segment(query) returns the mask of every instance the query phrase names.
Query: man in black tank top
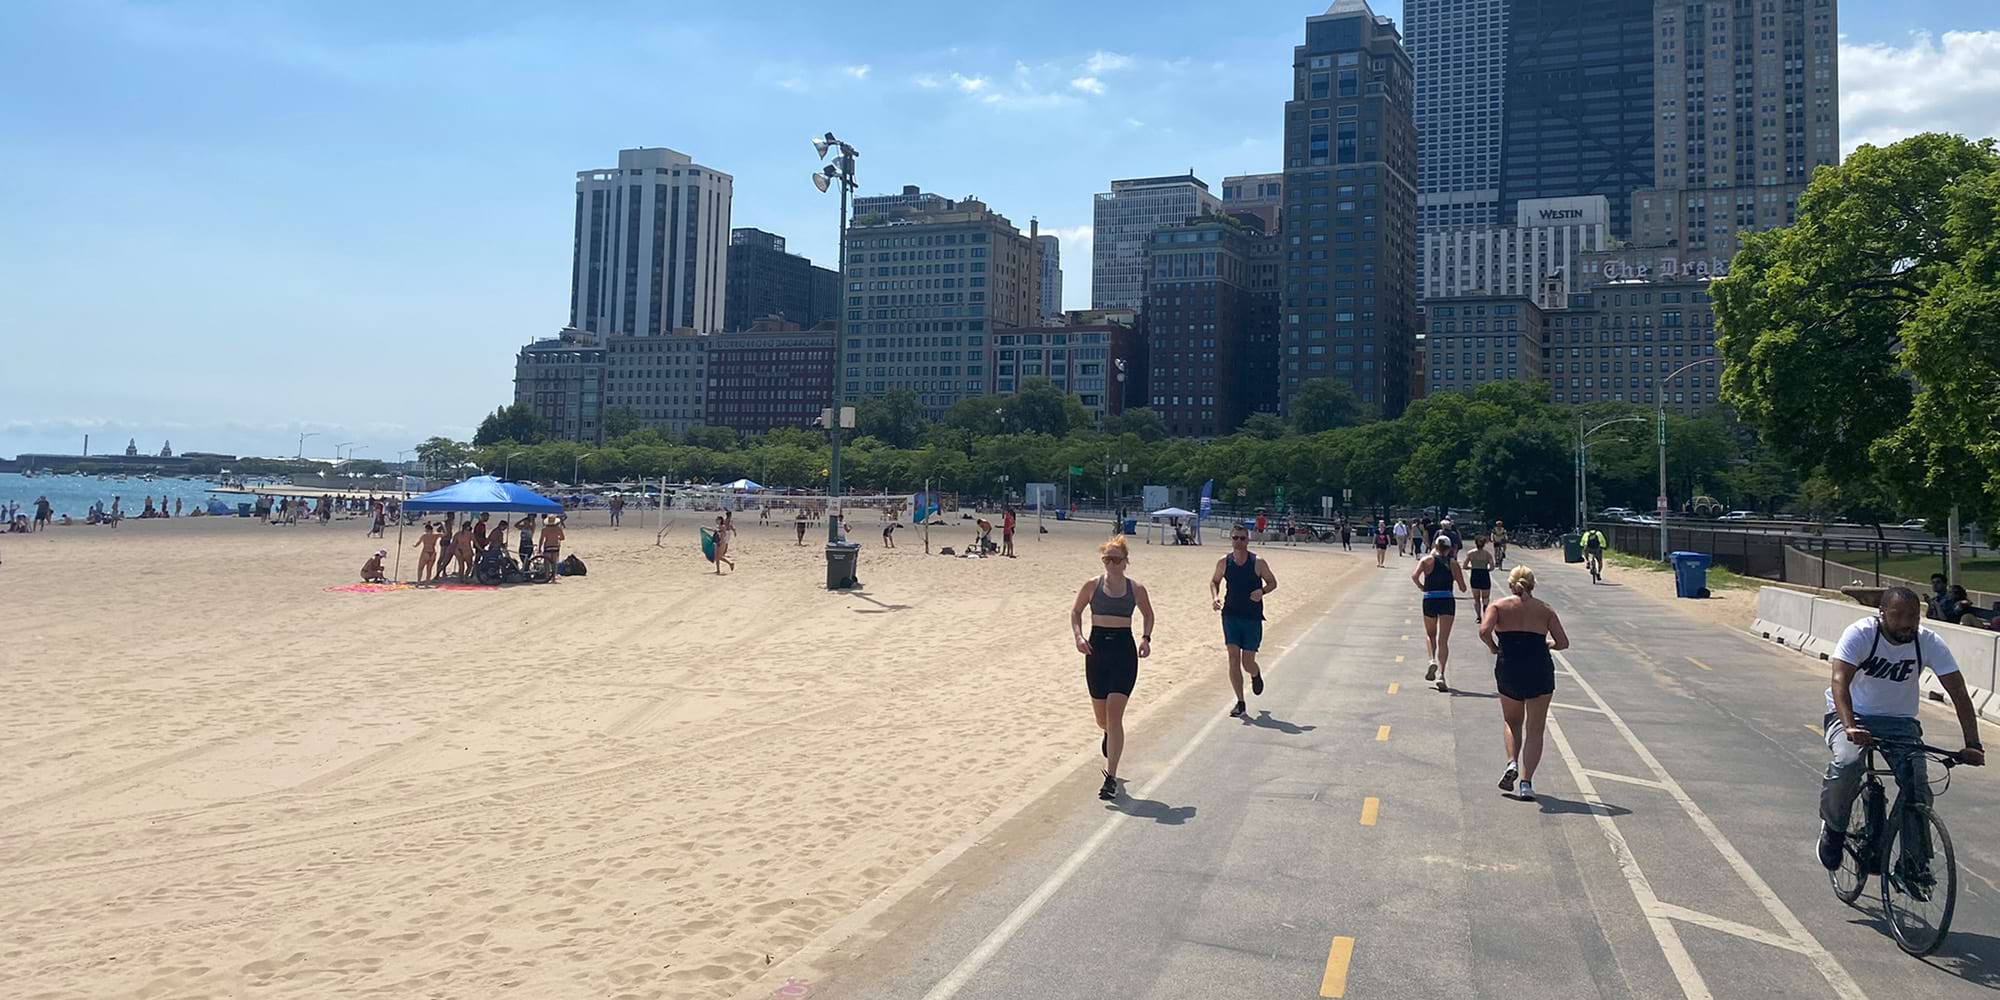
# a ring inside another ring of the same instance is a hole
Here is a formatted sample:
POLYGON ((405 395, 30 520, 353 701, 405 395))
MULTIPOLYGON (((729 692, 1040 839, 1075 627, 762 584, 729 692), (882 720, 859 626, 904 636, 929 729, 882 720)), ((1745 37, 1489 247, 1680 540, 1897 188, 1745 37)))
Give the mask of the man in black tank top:
POLYGON ((1268 564, 1248 550, 1248 529, 1239 523, 1231 529, 1231 553, 1219 560, 1211 580, 1212 607, 1220 612, 1228 661, 1229 678, 1236 700, 1230 713, 1233 718, 1247 714, 1243 690, 1243 673, 1250 674, 1253 694, 1262 695, 1265 684, 1255 658, 1263 637, 1263 599, 1277 588, 1277 582, 1268 564))

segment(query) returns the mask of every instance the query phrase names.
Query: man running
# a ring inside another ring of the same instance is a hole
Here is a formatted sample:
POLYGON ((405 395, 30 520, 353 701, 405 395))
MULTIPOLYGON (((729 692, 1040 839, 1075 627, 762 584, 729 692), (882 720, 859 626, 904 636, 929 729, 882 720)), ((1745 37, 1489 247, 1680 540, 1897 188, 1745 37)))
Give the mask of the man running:
POLYGON ((1602 573, 1604 552, 1607 542, 1601 531, 1591 527, 1584 535, 1582 540, 1584 549, 1586 566, 1592 576, 1593 585, 1597 584, 1602 573))
POLYGON ((1252 694, 1262 695, 1265 685, 1255 658, 1262 638, 1264 599, 1277 588, 1277 581, 1267 562, 1257 558, 1248 548, 1249 530, 1239 522, 1231 530, 1231 552, 1219 560, 1211 580, 1212 608, 1220 612, 1229 669, 1229 677, 1236 699, 1230 714, 1233 718, 1246 716, 1246 705, 1243 692, 1243 673, 1250 674, 1252 694))

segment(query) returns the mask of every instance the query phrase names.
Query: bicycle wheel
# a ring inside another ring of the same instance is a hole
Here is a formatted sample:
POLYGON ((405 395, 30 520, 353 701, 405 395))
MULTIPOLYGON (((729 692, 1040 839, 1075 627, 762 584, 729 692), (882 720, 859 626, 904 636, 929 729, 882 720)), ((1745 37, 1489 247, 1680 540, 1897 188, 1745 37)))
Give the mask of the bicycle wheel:
POLYGON ((1936 952, 1948 932, 1955 905, 1957 873, 1951 841, 1943 823, 1927 805, 1908 804, 1918 819, 1907 832, 1897 816, 1891 818, 1893 840, 1889 854, 1887 870, 1881 880, 1885 912, 1899 947, 1913 956, 1922 957, 1936 952))
POLYGON ((1828 874, 1836 896, 1843 902, 1853 906, 1864 891, 1872 865, 1869 861, 1877 846, 1867 827, 1868 803, 1871 791, 1865 786, 1861 794, 1856 796, 1850 810, 1845 841, 1842 850, 1842 865, 1828 874))

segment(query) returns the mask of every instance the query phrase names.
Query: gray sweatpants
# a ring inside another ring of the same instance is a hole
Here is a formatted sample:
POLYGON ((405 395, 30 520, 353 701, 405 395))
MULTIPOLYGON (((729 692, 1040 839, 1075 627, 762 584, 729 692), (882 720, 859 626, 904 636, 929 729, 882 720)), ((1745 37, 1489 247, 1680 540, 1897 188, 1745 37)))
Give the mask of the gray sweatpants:
MULTIPOLYGON (((1837 714, 1829 713, 1824 717, 1825 741, 1832 755, 1823 781, 1820 799, 1821 819, 1834 829, 1843 830, 1848 827, 1850 813, 1865 776, 1862 749, 1850 740, 1837 714)), ((1878 749, 1896 775, 1900 795, 1913 795, 1912 801, 1927 804, 1931 801, 1925 758, 1921 752, 1901 747, 1878 749)), ((1922 741, 1922 724, 1915 718, 1876 716, 1857 716, 1857 720, 1879 741, 1918 743, 1922 741)))

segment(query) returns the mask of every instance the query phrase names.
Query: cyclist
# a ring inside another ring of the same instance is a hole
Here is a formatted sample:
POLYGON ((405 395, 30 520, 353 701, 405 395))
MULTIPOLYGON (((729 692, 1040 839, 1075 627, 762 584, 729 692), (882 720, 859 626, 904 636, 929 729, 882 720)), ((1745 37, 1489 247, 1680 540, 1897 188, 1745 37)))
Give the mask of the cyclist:
MULTIPOLYGON (((1823 724, 1825 742, 1833 755, 1824 777, 1820 799, 1821 828, 1817 849, 1818 860, 1830 871, 1839 869, 1852 806, 1864 779, 1863 748, 1878 743, 1897 778, 1899 789, 1921 804, 1930 800, 1918 715, 1920 675, 1927 666, 1952 698, 1966 747, 1958 754, 1963 763, 1976 766, 1984 763, 1976 712, 1952 653, 1938 634, 1921 627, 1924 606, 1914 590, 1894 586, 1883 593, 1879 616, 1856 621, 1844 631, 1835 650, 1823 724)), ((1925 886, 1911 885, 1914 894, 1925 886)))
POLYGON ((1585 563, 1593 578, 1593 584, 1597 583, 1602 572, 1603 562, 1603 554, 1607 544, 1605 537, 1600 530, 1593 528, 1586 531, 1582 539, 1585 555, 1585 563))

